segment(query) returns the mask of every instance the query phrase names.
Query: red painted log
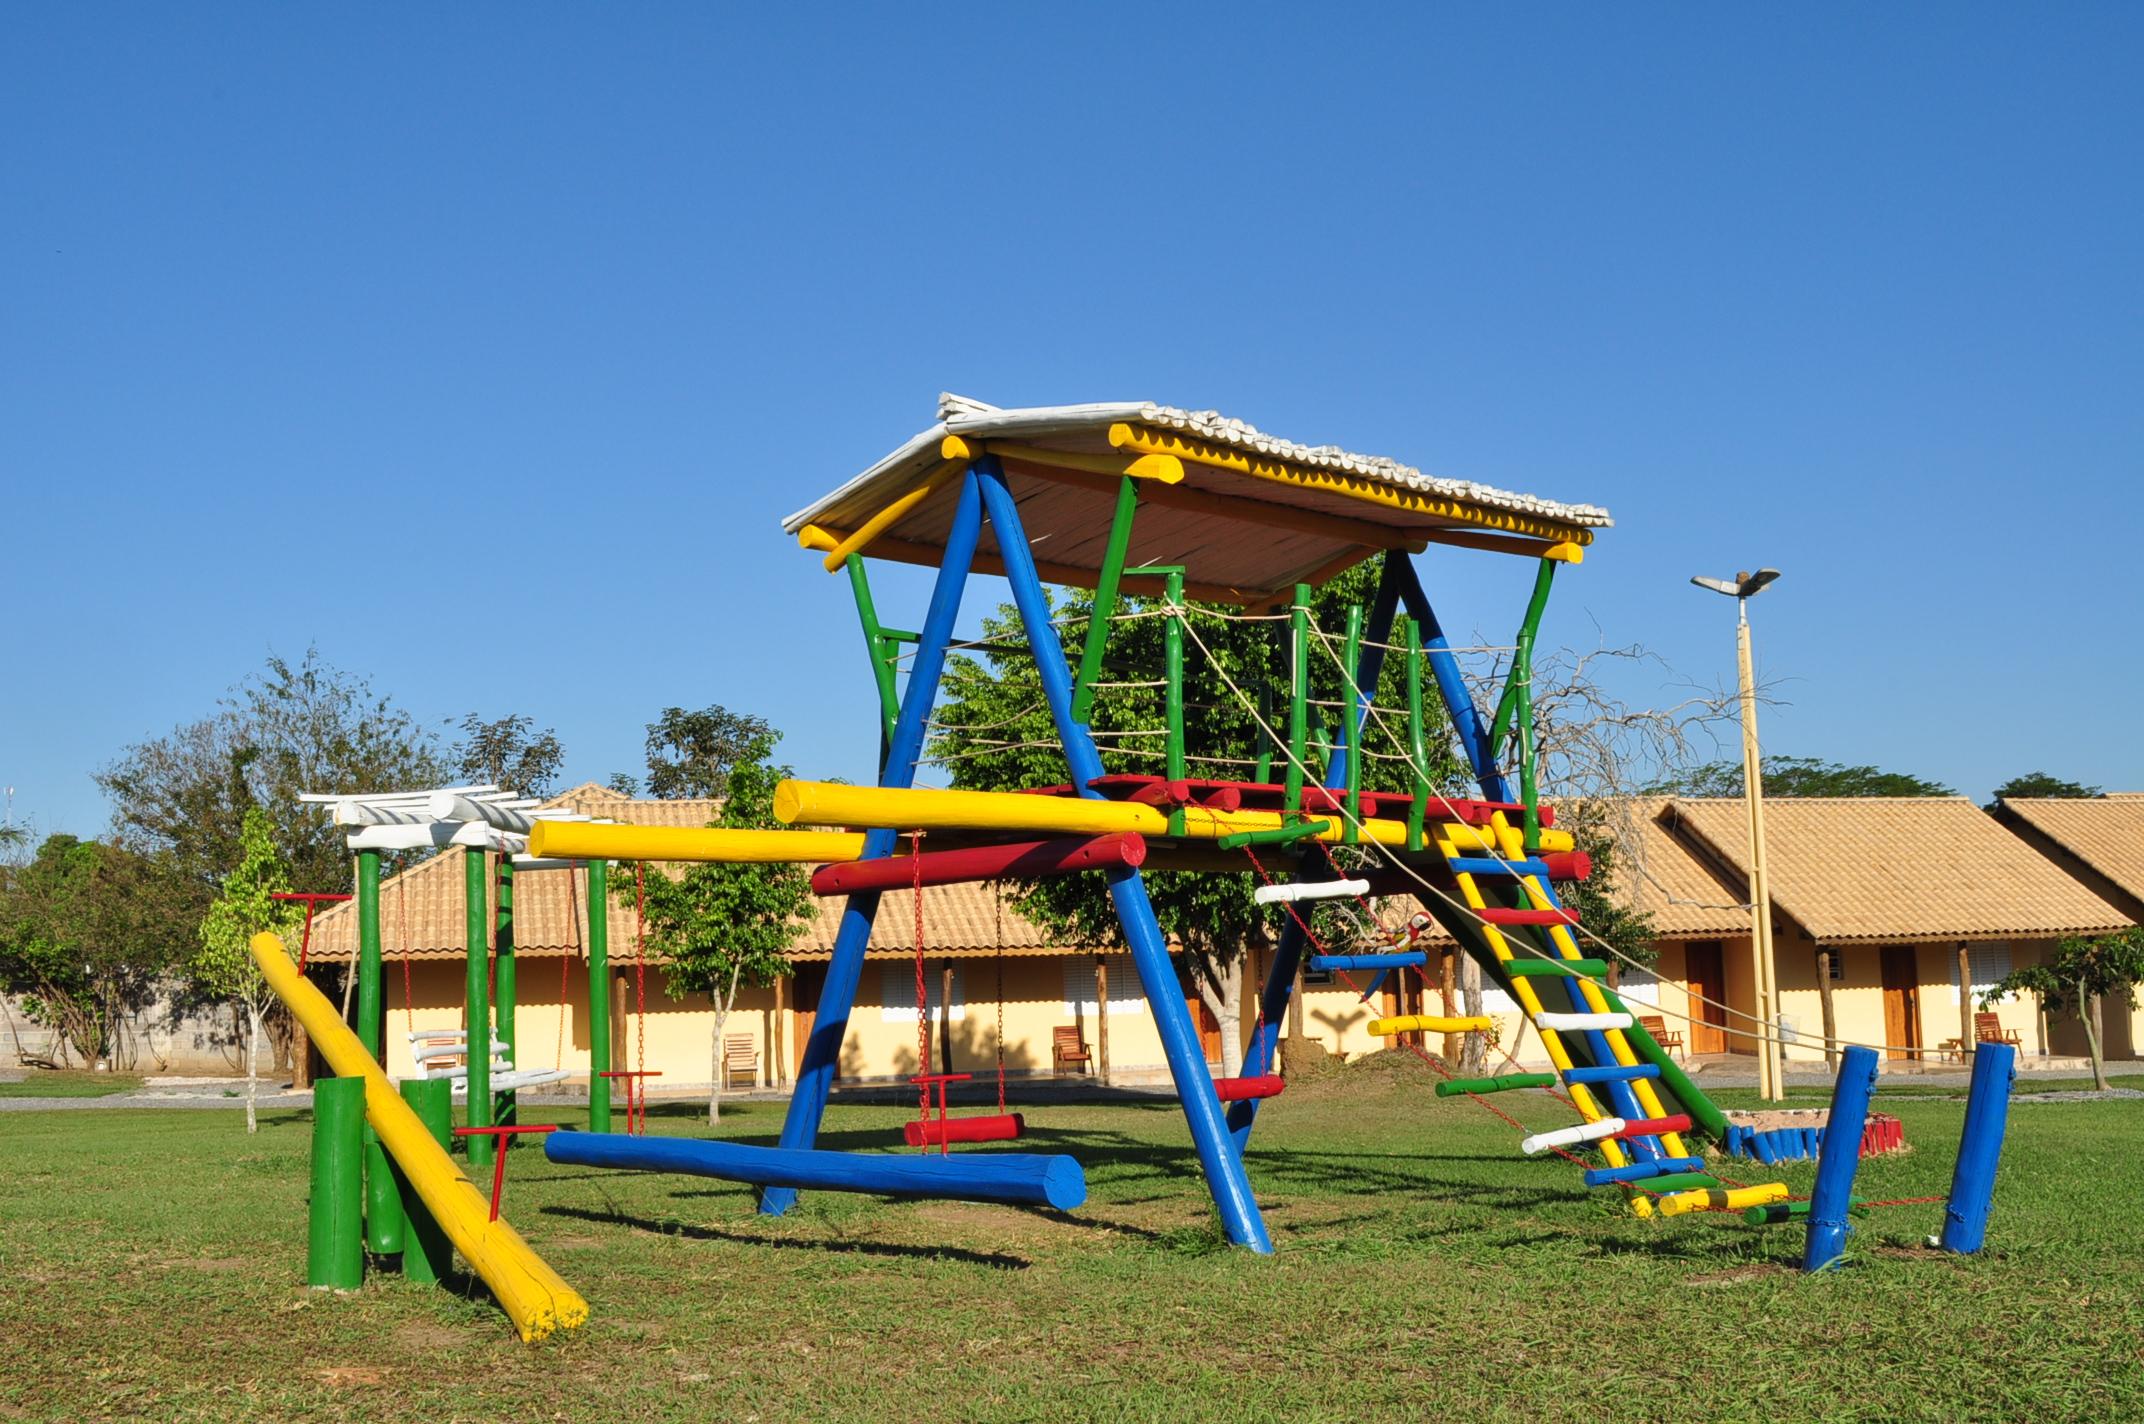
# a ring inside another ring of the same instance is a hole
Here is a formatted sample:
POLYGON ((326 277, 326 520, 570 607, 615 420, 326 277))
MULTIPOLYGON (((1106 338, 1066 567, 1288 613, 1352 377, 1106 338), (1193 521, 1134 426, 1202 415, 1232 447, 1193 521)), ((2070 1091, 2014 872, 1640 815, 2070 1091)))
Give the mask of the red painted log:
POLYGON ((1612 1139, 1626 1139, 1643 1136, 1656 1136, 1664 1134, 1686 1132, 1692 1128, 1692 1119, 1686 1115, 1678 1114, 1656 1119, 1628 1119, 1621 1130, 1610 1135, 1612 1139))
POLYGON ((1276 1074, 1255 1076, 1214 1079, 1214 1085, 1218 1099, 1227 1102, 1249 1099, 1262 1099, 1278 1095, 1284 1089, 1284 1080, 1276 1074))
MULTIPOLYGON (((1004 843, 940 851, 925 851, 921 857, 921 881, 928 886, 1010 877, 1036 878, 1116 865, 1138 867, 1146 858, 1146 844, 1140 833, 1128 832, 1099 836, 1004 843)), ((882 860, 826 865, 813 873, 812 888, 820 896, 851 894, 862 890, 902 888, 916 883, 918 866, 915 856, 893 856, 882 860)))
POLYGON ((1194 797, 1189 782, 1185 780, 1160 780, 1136 789, 1127 799, 1132 802, 1166 808, 1174 808, 1189 804, 1194 797))
MULTIPOLYGON (((1448 817, 1473 825, 1485 825, 1494 813, 1503 812, 1509 819, 1522 816, 1525 808, 1517 803, 1498 803, 1466 798, 1432 798, 1428 806, 1432 818, 1448 817)), ((1281 784, 1191 778, 1185 782, 1194 794, 1230 790, 1236 792, 1245 804, 1270 809, 1284 799, 1286 788, 1281 784)), ((1090 788, 1111 796, 1129 796, 1140 788, 1166 782, 1166 778, 1142 774, 1107 774, 1089 783, 1090 788)), ((1362 794, 1365 815, 1403 815, 1412 798, 1401 793, 1365 790, 1362 794)), ((1345 792, 1307 785, 1303 791, 1305 810, 1336 811, 1345 800, 1345 792)), ((1070 783, 1028 789, 1029 794, 1067 796, 1076 794, 1070 783)), ((1553 806, 1539 807, 1541 825, 1551 827, 1556 823, 1553 806)))
POLYGON ((937 1146, 946 1143, 968 1143, 1013 1140, 1022 1137, 1024 1130, 1024 1117, 1021 1113, 972 1117, 950 1117, 941 1122, 937 1118, 908 1120, 903 1127, 904 1140, 911 1147, 937 1146))
POLYGON ((1513 909, 1490 907, 1475 912, 1484 923, 1501 926, 1541 926, 1570 925, 1578 923, 1578 912, 1566 909, 1513 909))

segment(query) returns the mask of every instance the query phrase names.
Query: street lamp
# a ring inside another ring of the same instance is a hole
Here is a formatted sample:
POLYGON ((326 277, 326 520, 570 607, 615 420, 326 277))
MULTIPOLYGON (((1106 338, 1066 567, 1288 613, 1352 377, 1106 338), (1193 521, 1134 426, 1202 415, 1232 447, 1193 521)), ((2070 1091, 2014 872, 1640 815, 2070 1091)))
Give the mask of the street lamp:
POLYGON ((1738 609, 1737 652, 1750 862, 1749 891, 1751 899, 1753 978, 1756 1015, 1761 1027, 1757 1045, 1760 1098, 1774 1101, 1784 1099, 1783 1056, 1779 1042, 1778 994, 1766 856, 1760 752, 1756 725, 1756 702, 1747 601, 1781 576, 1777 569, 1764 568, 1752 573, 1739 571, 1731 581, 1693 575, 1692 584, 1735 598, 1738 609))

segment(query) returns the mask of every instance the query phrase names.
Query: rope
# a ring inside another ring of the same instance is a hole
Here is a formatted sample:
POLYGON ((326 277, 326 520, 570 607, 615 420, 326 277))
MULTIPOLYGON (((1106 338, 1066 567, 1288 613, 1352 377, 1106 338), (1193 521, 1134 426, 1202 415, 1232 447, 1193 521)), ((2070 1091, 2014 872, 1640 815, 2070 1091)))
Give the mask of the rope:
POLYGON ((411 959, 412 955, 409 937, 407 906, 407 880, 398 875, 398 916, 400 923, 401 958, 405 992, 405 1010, 406 1032, 414 1033, 414 1016, 411 959))
MULTIPOLYGON (((921 831, 912 831, 910 835, 913 872, 915 994, 918 1029, 918 1077, 930 1074, 928 1002, 925 963, 925 924, 922 900, 922 886, 921 831)), ((930 1103, 929 1084, 919 1082, 919 1119, 928 1120, 930 1103)))
POLYGON ((645 861, 638 861, 636 866, 636 1069, 642 1074, 646 1074, 645 1029, 646 1018, 645 999, 646 958, 645 921, 645 861))
POLYGON ((998 882, 993 881, 996 945, 995 964, 996 1033, 995 1031, 997 1107, 999 1116, 1005 1115, 1006 1105, 1003 963, 1004 959, 1004 936, 1002 920, 1002 888, 998 882))

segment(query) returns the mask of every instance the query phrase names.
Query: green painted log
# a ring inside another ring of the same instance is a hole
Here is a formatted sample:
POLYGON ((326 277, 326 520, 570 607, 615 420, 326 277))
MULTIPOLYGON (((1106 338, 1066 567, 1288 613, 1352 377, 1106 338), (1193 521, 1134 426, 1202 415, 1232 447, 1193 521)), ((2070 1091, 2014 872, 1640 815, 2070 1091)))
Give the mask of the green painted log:
POLYGON ((883 738, 889 740, 898 715, 898 696, 895 665, 895 642, 879 624, 864 562, 860 555, 851 553, 845 560, 879 699, 883 738))
MULTIPOLYGON (((516 1067, 520 1066, 517 1027, 517 963, 514 920, 514 872, 511 855, 501 854, 496 862, 495 951, 495 1019, 498 1040, 516 1067)), ((517 1120, 517 1096, 510 1088, 494 1096, 494 1123, 510 1126, 517 1120)))
MULTIPOLYGON (((1683 1068, 1672 1059, 1633 1014, 1631 1025, 1622 1031, 1627 1042, 1641 1062, 1653 1064, 1659 1069, 1658 1087, 1664 1087, 1699 1128, 1716 1142, 1725 1140, 1728 1124, 1723 1112, 1692 1082, 1683 1068)), ((1604 986, 1601 990, 1608 1012, 1630 1012, 1618 997, 1604 986)))
MULTIPOLYGON (((1806 1220, 1814 1203, 1808 1201, 1784 1201, 1765 1204, 1748 1208, 1742 1213, 1744 1221, 1753 1225, 1779 1224, 1794 1221, 1806 1220)), ((1850 1209, 1856 1214, 1866 1214, 1866 1199, 1854 1198, 1850 1209)))
POLYGON ((1138 500, 1137 480, 1127 475, 1121 481, 1104 556, 1097 578, 1097 584, 1077 677, 1072 710, 1073 721, 1084 723, 1090 718, 1095 683, 1099 677, 1111 619, 1114 614, 1138 500))
MULTIPOLYGON (((406 1224, 406 1242, 402 1257, 402 1272, 407 1279, 422 1283, 436 1283, 452 1273, 453 1244, 407 1179, 397 1169, 396 1176, 406 1224)), ((443 1150, 451 1147, 452 1109, 450 1081, 443 1079, 404 1081, 400 1086, 401 1095, 443 1150)))
MULTIPOLYGON (((489 1081, 491 1015, 486 957, 488 918, 488 892, 484 850, 474 848, 464 849, 466 964, 465 993, 467 1086, 467 1126, 492 1126, 492 1103, 489 1081)), ((491 1166, 495 1139, 488 1134, 468 1138, 469 1161, 474 1165, 491 1166)))
POLYGON ((1436 1085, 1435 1092, 1438 1097, 1451 1097, 1466 1094, 1485 1094, 1522 1089, 1551 1087, 1558 1081, 1554 1073, 1516 1073, 1479 1078, 1447 1080, 1436 1085))
POLYGON ((1301 815, 1308 728, 1308 659, 1310 586, 1297 584, 1290 610, 1290 699, 1288 729, 1289 756, 1285 774, 1284 812, 1292 819, 1301 815))
POLYGON ((362 1168, 365 1079, 335 1077, 318 1079, 313 1086, 313 1128, 307 1272, 307 1285, 322 1289, 353 1290, 362 1286, 361 1172, 362 1168))
POLYGON ((589 1009, 590 1029, 590 1130, 603 1133, 611 1130, 611 1080, 601 1075, 611 1069, 611 1037, 610 980, 607 956, 607 861, 590 861, 587 869, 589 1009))
POLYGON ((1331 829, 1332 823, 1323 819, 1263 829, 1233 833, 1217 838, 1215 845, 1224 851, 1249 847, 1279 845, 1326 833, 1331 829))
POLYGON ((1520 977, 1571 977, 1575 975, 1595 979, 1603 978, 1607 971, 1606 963, 1599 959, 1552 959, 1524 957, 1514 959, 1503 966, 1509 974, 1520 977))
MULTIPOLYGON (((382 969, 380 927, 380 857, 377 851, 360 851, 358 858, 359 973, 356 997, 357 1035, 366 1052, 384 1067, 382 1048, 382 969)), ((402 1250, 404 1237, 400 1200, 390 1162, 360 1106, 362 1149, 362 1191, 365 1247, 376 1254, 395 1254, 402 1250)))
MULTIPOLYGON (((1182 615, 1172 614, 1164 623, 1165 729, 1165 774, 1173 782, 1187 778, 1184 686, 1185 630, 1182 615)), ((1182 568, 1172 568, 1165 573, 1165 593, 1171 608, 1184 609, 1184 574, 1182 568)), ((1169 834, 1182 837, 1186 829, 1186 812, 1180 806, 1170 812, 1169 834)))
POLYGON ((1663 1193, 1676 1190, 1720 1187, 1724 1184, 1717 1178, 1702 1172, 1681 1172, 1617 1184, 1634 1189, 1657 1193, 1663 1193))
POLYGON ((1407 685, 1407 696, 1411 799, 1406 819, 1406 850, 1420 852, 1426 845, 1424 829, 1428 799, 1432 789, 1428 774, 1429 756, 1427 747, 1423 680, 1424 664, 1420 625, 1413 617, 1403 619, 1406 654, 1405 674, 1407 685))
POLYGON ((1343 782, 1346 796, 1347 815, 1343 820, 1342 839, 1345 844, 1358 844, 1360 837, 1363 703, 1370 701, 1374 689, 1362 689, 1359 684, 1364 608, 1360 603, 1352 603, 1347 607, 1343 656, 1348 685, 1340 699, 1344 704, 1338 724, 1341 734, 1340 753, 1346 757, 1343 782))

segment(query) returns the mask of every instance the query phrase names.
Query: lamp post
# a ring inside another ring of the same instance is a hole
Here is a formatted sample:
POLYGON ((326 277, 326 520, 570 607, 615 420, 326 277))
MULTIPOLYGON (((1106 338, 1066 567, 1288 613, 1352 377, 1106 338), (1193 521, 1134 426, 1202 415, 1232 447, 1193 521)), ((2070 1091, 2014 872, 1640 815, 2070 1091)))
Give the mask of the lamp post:
POLYGON ((1738 572, 1732 581, 1693 575, 1692 584, 1735 598, 1737 607, 1737 653, 1750 861, 1749 890, 1751 900, 1753 979, 1756 1016, 1760 1025, 1757 1047, 1759 1093, 1763 1100, 1776 1101, 1784 1098, 1783 1056, 1779 1042, 1778 996, 1766 854, 1760 753, 1756 724, 1756 703, 1750 628, 1747 616, 1747 601, 1779 577, 1779 570, 1766 568, 1753 573, 1738 572))

